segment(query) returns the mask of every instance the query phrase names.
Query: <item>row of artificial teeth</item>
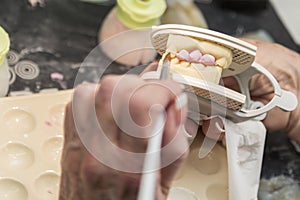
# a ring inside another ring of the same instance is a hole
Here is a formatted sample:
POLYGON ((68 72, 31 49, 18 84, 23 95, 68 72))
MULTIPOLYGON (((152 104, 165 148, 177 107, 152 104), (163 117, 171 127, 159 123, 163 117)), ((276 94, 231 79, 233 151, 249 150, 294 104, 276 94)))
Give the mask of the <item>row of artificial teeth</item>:
POLYGON ((199 51, 201 50, 194 50, 190 52, 184 49, 182 50, 180 50, 180 52, 176 54, 176 57, 180 60, 184 61, 200 63, 205 65, 208 66, 215 65, 215 57, 210 54, 206 54, 202 55, 203 54, 199 51))

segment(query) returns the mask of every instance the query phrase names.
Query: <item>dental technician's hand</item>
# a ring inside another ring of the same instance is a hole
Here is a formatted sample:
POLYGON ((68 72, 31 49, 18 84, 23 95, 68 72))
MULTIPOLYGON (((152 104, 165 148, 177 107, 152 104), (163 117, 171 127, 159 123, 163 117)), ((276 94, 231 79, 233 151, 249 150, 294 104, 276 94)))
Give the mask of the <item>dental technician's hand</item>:
POLYGON ((60 190, 60 200, 79 200, 118 199, 123 200, 130 199, 136 199, 143 165, 143 156, 147 146, 147 142, 157 115, 164 109, 165 113, 165 125, 162 146, 166 148, 161 152, 163 168, 158 170, 157 176, 156 199, 166 199, 168 192, 177 170, 188 154, 188 141, 182 126, 186 121, 186 97, 179 84, 171 81, 145 81, 138 77, 131 75, 119 76, 111 75, 103 78, 100 84, 86 84, 76 87, 72 101, 66 108, 64 129, 65 139, 61 163, 62 171, 60 190))
MULTIPOLYGON (((246 41, 255 45, 258 47, 257 52, 256 62, 260 64, 270 71, 283 89, 293 92, 298 97, 298 103, 300 103, 300 55, 294 51, 290 50, 285 47, 278 44, 259 41, 249 40, 247 39, 246 41)), ((293 112, 285 112, 276 107, 269 112, 263 122, 269 131, 281 131, 287 132, 290 138, 300 142, 300 104, 293 112)), ((270 101, 274 95, 273 87, 266 77, 262 75, 257 75, 250 81, 250 93, 253 99, 259 101, 266 103, 270 101)), ((237 87, 237 83, 229 78, 224 80, 224 84, 233 88, 237 87)))

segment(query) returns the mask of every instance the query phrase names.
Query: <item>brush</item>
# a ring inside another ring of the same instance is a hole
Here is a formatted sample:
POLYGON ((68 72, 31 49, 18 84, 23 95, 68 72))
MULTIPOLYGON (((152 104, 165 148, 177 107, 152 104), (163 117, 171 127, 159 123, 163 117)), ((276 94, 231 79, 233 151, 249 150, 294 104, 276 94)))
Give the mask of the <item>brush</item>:
MULTIPOLYGON (((152 136, 149 140, 146 152, 146 156, 144 161, 142 177, 141 178, 140 187, 137 200, 154 200, 155 198, 156 189, 157 171, 160 167, 161 156, 160 152, 163 134, 164 129, 165 121, 164 113, 160 113, 156 119, 156 123, 152 132, 151 136, 152 136)), ((166 80, 169 78, 170 68, 170 63, 168 59, 169 56, 167 56, 163 63, 160 73, 160 80, 166 80)))

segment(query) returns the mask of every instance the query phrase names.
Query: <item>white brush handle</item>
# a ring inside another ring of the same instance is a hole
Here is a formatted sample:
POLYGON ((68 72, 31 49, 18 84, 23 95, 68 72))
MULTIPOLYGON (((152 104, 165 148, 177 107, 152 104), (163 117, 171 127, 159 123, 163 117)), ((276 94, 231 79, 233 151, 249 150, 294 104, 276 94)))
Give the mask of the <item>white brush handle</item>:
POLYGON ((160 114, 159 114, 154 128, 152 136, 149 140, 147 148, 146 155, 144 162, 142 177, 141 178, 140 187, 137 200, 154 200, 155 198, 156 190, 157 172, 159 171, 160 167, 161 158, 160 153, 163 133, 164 127, 164 114, 162 113, 160 114))

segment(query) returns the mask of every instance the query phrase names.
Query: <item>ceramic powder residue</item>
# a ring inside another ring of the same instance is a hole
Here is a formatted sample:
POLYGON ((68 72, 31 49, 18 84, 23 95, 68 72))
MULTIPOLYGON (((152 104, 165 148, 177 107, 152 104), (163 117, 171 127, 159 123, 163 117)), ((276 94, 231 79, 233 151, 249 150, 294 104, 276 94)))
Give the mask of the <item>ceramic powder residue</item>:
POLYGON ((259 200, 299 200, 300 198, 300 187, 296 182, 296 181, 291 178, 282 175, 280 176, 272 177, 272 178, 268 180, 263 178, 260 182, 259 192, 258 194, 259 200))
POLYGON ((45 0, 29 0, 29 2, 32 7, 36 7, 37 5, 44 6, 45 4, 45 0))

